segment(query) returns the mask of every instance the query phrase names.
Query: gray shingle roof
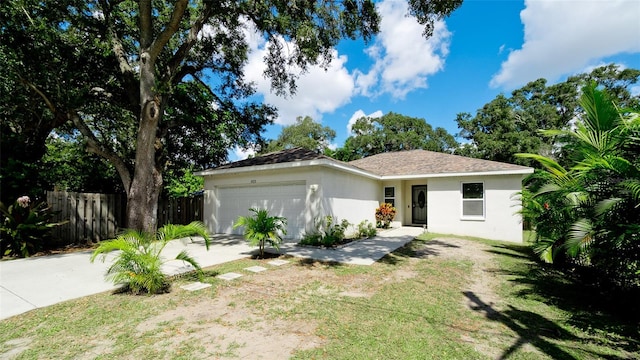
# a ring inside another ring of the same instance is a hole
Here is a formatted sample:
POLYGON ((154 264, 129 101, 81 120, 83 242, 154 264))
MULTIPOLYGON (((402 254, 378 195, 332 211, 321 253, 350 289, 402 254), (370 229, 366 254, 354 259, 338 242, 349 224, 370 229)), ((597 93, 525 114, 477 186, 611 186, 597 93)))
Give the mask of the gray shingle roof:
POLYGON ((512 164, 478 159, 424 150, 412 150, 408 151, 396 152, 378 154, 361 159, 349 162, 348 164, 382 176, 422 175, 427 174, 466 173, 502 171, 508 171, 527 170, 531 168, 512 164))
POLYGON ((226 164, 215 168, 215 170, 228 169, 252 166, 266 165, 302 161, 322 159, 331 159, 326 156, 313 151, 301 148, 288 149, 274 152, 226 164))
MULTIPOLYGON (((474 173, 482 173, 498 171, 525 171, 533 169, 527 167, 506 163, 478 159, 424 150, 412 150, 408 151, 384 153, 345 163, 352 167, 358 168, 379 176, 397 176, 451 174, 474 173)), ((301 148, 294 148, 275 152, 219 166, 213 170, 244 168, 254 166, 280 164, 316 160, 327 160, 334 163, 340 164, 344 163, 313 151, 301 148)))

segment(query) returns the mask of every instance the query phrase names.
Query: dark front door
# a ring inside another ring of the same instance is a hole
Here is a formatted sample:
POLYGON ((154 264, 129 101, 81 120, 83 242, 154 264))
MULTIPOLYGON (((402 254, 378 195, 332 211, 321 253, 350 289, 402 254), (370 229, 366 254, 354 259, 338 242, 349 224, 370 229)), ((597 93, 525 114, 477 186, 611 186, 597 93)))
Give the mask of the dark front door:
POLYGON ((418 185, 416 186, 412 186, 412 224, 427 224, 427 185, 418 185))

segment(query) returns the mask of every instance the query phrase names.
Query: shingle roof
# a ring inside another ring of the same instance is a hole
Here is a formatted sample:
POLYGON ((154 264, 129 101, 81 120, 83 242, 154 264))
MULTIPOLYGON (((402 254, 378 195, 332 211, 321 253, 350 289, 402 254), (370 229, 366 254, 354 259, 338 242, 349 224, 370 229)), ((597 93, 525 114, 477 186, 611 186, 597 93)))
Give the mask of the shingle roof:
POLYGON ((506 163, 478 159, 424 150, 414 150, 398 152, 382 153, 346 163, 330 158, 314 151, 301 148, 293 148, 270 153, 223 165, 211 170, 218 170, 242 168, 254 166, 290 163, 314 160, 326 160, 336 164, 345 164, 352 167, 361 169, 378 176, 399 176, 426 175, 476 173, 482 173, 498 171, 527 171, 532 169, 527 167, 506 163))
POLYGON ((215 170, 227 169, 263 165, 313 160, 322 159, 330 159, 330 158, 314 151, 297 147, 299 148, 288 149, 274 152, 226 164, 215 168, 215 170))
POLYGON ((507 171, 528 170, 531 168, 512 164, 478 159, 442 153, 423 150, 412 150, 408 151, 396 152, 378 154, 361 159, 349 162, 348 164, 382 176, 392 176, 459 173, 467 173, 501 171, 507 171))

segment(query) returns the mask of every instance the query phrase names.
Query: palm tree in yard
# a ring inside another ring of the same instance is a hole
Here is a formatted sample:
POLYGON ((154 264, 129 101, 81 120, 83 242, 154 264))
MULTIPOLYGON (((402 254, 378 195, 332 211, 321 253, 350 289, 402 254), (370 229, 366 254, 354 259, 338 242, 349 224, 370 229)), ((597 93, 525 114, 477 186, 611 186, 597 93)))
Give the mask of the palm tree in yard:
POLYGON ((234 225, 234 228, 244 227, 244 235, 251 245, 259 247, 259 254, 260 258, 264 258, 264 251, 266 243, 268 243, 275 248, 279 250, 279 245, 282 241, 281 234, 286 236, 286 218, 275 216, 269 216, 267 209, 259 209, 251 208, 250 211, 255 214, 252 216, 243 216, 239 217, 234 225))
MULTIPOLYGON (((204 225, 200 222, 193 222, 187 225, 178 225, 168 224, 157 230, 156 234, 132 230, 128 230, 113 240, 102 242, 92 255, 90 259, 92 263, 100 254, 104 262, 107 254, 113 251, 119 251, 114 262, 107 270, 106 277, 117 285, 121 285, 124 291, 129 291, 136 294, 143 293, 153 294, 167 292, 170 288, 169 278, 161 271, 161 266, 168 261, 161 257, 161 252, 171 240, 184 239, 196 236, 204 239, 208 251, 210 244, 210 238, 204 225)), ((200 273, 201 268, 195 259, 190 256, 184 249, 174 259, 181 260, 193 266, 200 273)))
POLYGON ((538 236, 536 250, 546 260, 551 262, 560 254, 581 263, 601 270, 623 287, 639 285, 640 261, 640 116, 638 109, 618 109, 605 90, 599 90, 594 83, 585 87, 580 102, 583 112, 572 130, 557 130, 543 131, 547 135, 560 137, 565 144, 564 149, 570 164, 568 170, 549 158, 534 154, 519 154, 519 156, 535 159, 545 168, 545 172, 537 172, 530 180, 531 188, 536 206, 529 207, 540 209, 535 225, 538 236))

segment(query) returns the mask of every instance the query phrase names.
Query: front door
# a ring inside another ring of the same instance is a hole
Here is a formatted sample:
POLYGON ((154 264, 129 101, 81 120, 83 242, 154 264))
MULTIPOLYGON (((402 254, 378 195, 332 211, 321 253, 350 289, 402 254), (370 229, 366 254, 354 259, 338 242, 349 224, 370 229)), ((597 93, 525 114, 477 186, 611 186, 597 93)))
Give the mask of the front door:
POLYGON ((412 186, 412 224, 427 224, 427 185, 418 185, 416 186, 412 186))

